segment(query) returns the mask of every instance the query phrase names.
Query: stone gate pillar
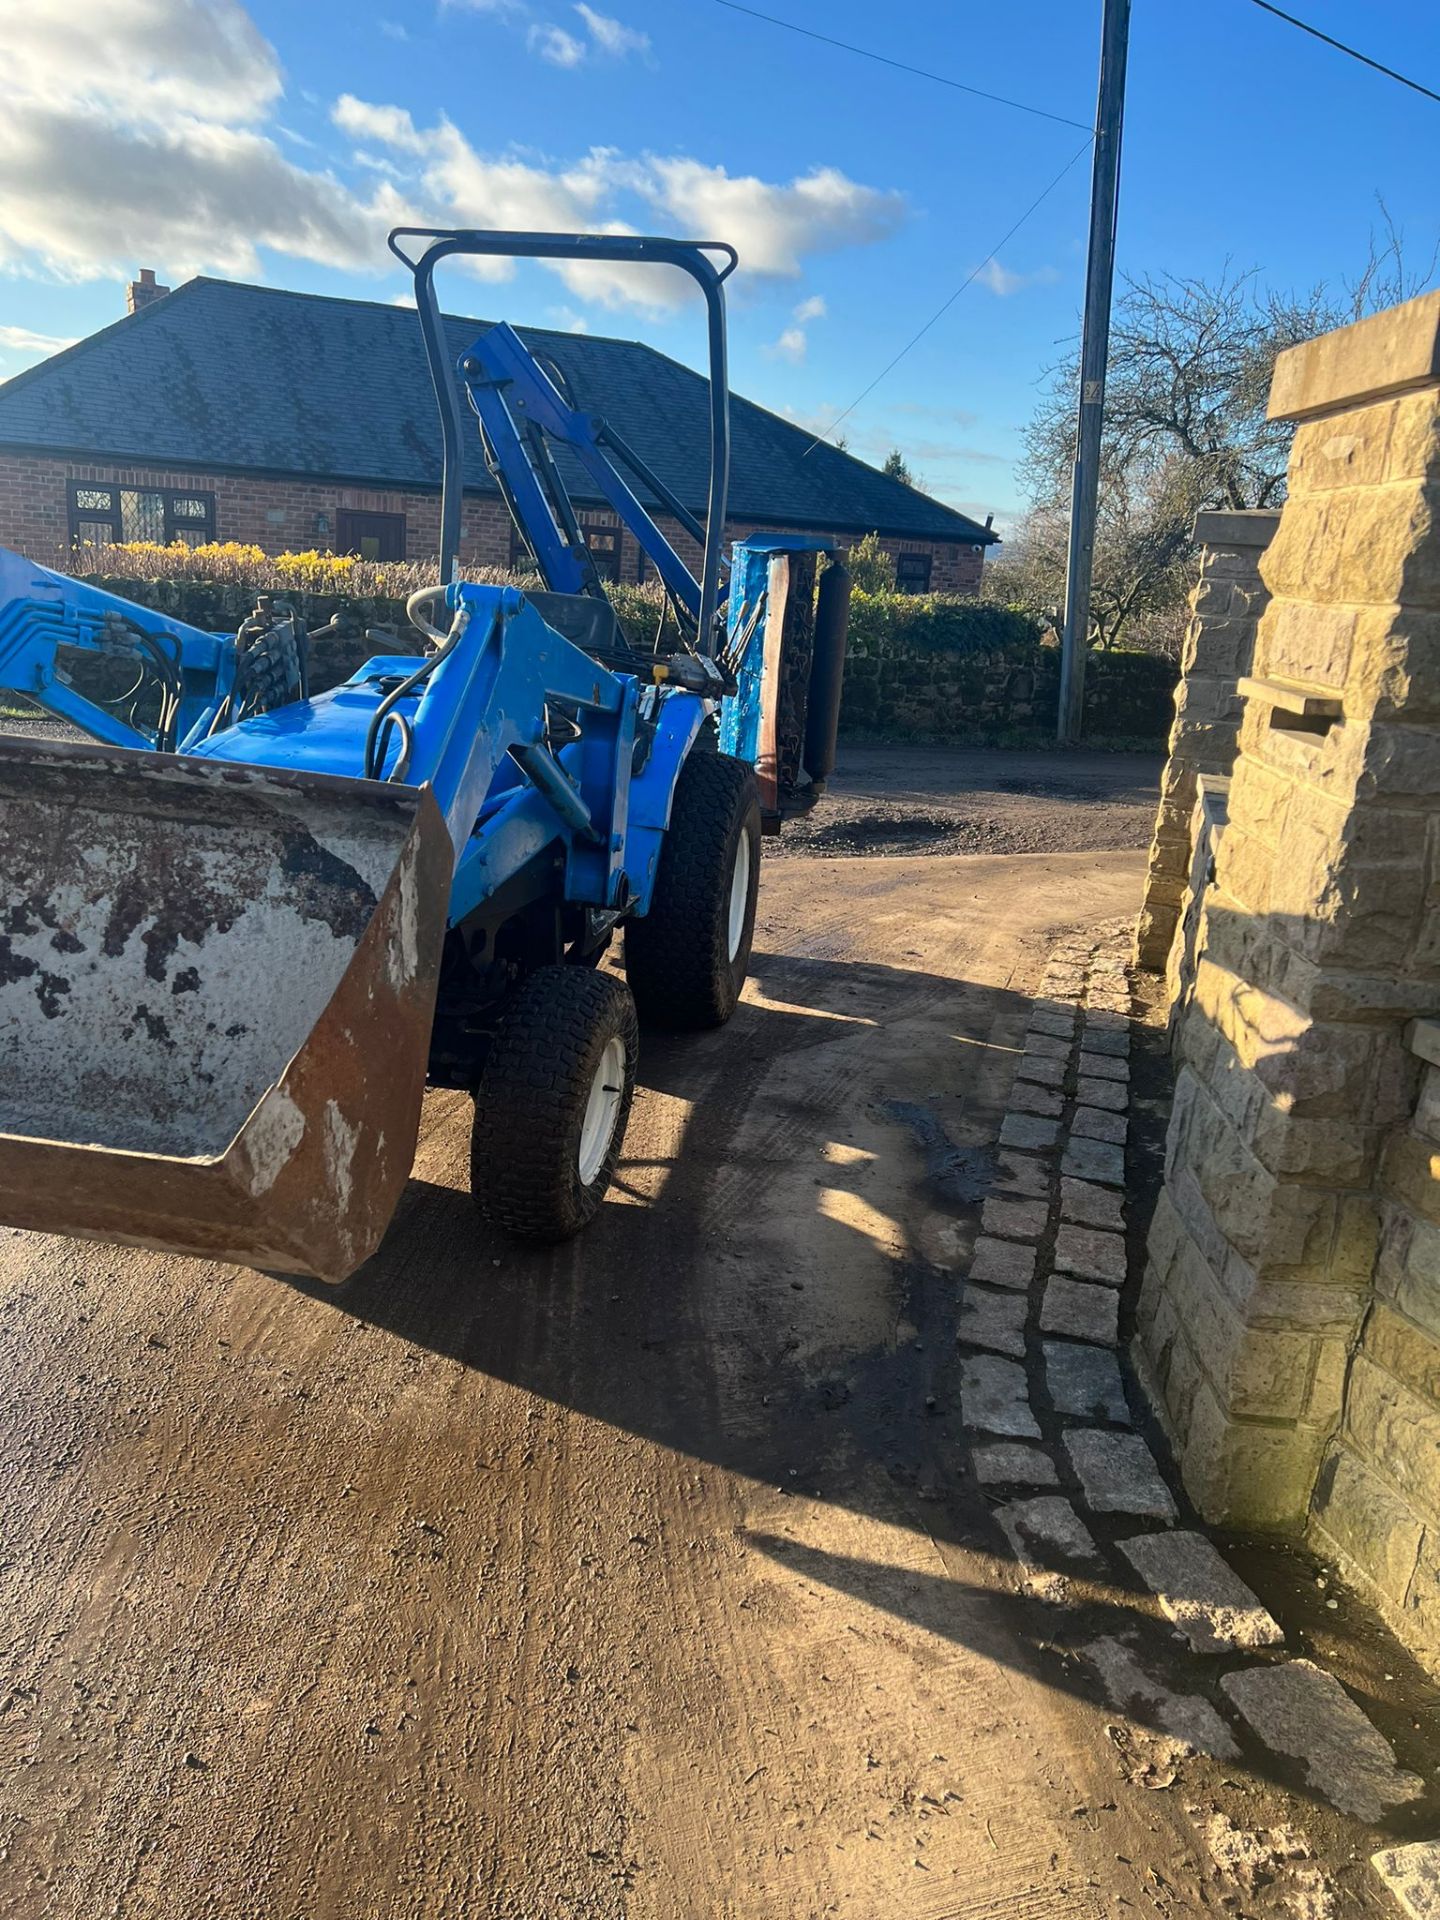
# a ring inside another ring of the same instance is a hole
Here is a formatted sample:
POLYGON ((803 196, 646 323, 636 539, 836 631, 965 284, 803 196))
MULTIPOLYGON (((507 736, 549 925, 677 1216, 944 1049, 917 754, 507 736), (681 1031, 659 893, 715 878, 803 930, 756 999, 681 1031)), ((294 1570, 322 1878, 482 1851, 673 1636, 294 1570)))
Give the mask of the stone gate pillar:
POLYGON ((1258 630, 1224 837, 1218 851, 1191 1000, 1177 1035, 1178 1072, 1163 1191, 1151 1229, 1137 1352, 1175 1436, 1186 1484, 1207 1518, 1267 1528, 1302 1524, 1323 1450, 1339 1418, 1352 1349, 1371 1293, 1377 1246, 1375 1181, 1381 1144, 1414 1107, 1418 1064, 1403 1042, 1407 1021, 1440 1010, 1440 294, 1432 294, 1282 354, 1272 384, 1270 416, 1298 421, 1283 517, 1260 568, 1272 598, 1258 630))
POLYGON ((1170 736, 1135 948, 1136 963, 1147 971, 1165 971, 1189 879, 1192 853, 1192 825, 1199 775, 1228 776, 1235 756, 1243 703, 1238 682, 1250 672, 1256 627, 1269 597, 1259 573, 1259 561, 1279 522, 1279 511, 1240 512, 1203 511, 1195 516, 1194 535, 1198 550, 1198 577, 1190 597, 1190 610, 1175 697, 1176 715, 1170 736))

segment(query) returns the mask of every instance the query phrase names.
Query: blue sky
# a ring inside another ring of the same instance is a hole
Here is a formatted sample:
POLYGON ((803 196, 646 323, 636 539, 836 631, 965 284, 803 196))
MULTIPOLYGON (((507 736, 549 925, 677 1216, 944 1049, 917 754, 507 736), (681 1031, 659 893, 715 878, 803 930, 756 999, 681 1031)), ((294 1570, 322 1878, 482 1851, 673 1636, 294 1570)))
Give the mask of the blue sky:
MULTIPOLYGON (((732 379, 737 390, 817 428, 830 424, 970 271, 984 271, 927 336, 842 425, 852 450, 874 460, 898 444, 933 492, 1006 525, 1022 500, 1014 464, 1040 376, 1075 331, 1082 290, 1088 158, 1081 159, 1012 242, 995 244, 1084 140, 1077 131, 866 62, 702 0, 424 0, 309 0, 111 0, 76 42, 72 7, 30 0, 7 27, 10 93, 0 159, 0 376, 116 316, 131 269, 146 264, 173 283, 197 270, 385 300, 404 294, 382 248, 385 224, 407 213, 470 224, 619 225, 734 239, 745 261, 732 300, 732 379)), ((1314 43, 1245 0, 1134 0, 1119 262, 1129 272, 1216 273, 1228 260, 1286 288, 1338 280, 1359 268, 1382 195, 1419 265, 1440 238, 1440 107, 1314 43)), ((1086 124, 1093 112, 1099 0, 1015 0, 1001 8, 915 0, 887 9, 851 0, 772 0, 765 10, 1086 124)), ((696 314, 662 285, 608 280, 569 284, 528 266, 501 285, 454 274, 446 305, 479 315, 640 337, 699 364, 696 314)), ((1294 0, 1291 10, 1440 89, 1440 13, 1431 0, 1294 0)))

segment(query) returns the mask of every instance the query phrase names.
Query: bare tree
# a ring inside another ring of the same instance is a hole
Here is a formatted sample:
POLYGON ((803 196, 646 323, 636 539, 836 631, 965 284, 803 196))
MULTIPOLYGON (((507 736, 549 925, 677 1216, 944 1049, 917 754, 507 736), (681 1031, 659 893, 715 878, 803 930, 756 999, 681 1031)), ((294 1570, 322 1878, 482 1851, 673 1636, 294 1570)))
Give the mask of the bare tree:
POLYGON ((1418 296, 1433 284, 1440 269, 1440 238, 1433 246, 1427 262, 1419 270, 1407 267, 1404 230, 1397 226, 1382 195, 1376 194, 1382 230, 1371 229, 1367 260, 1360 274, 1344 283, 1349 310, 1344 317, 1353 320, 1418 296))
MULTIPOLYGON (((1179 639, 1175 621, 1162 618, 1183 601, 1187 589, 1194 510, 1189 471, 1184 462, 1174 458, 1144 476, 1102 477, 1097 523, 1090 631, 1090 643, 1107 649, 1143 624, 1149 642, 1170 649, 1179 639)), ((1052 500, 1034 506, 985 571, 985 597, 1025 606, 1041 615, 1059 632, 1068 539, 1068 503, 1052 500)))
MULTIPOLYGON (((1109 647, 1142 615, 1162 613, 1182 601, 1188 584, 1189 531, 1196 510, 1266 508, 1282 502, 1292 427, 1265 417, 1276 354, 1305 339, 1419 292, 1435 275, 1440 248, 1417 274, 1406 267, 1403 236, 1380 201, 1381 231, 1372 235, 1363 271, 1337 294, 1319 286, 1301 294, 1276 292, 1261 285, 1257 272, 1226 268, 1214 279, 1170 275, 1126 277, 1114 307, 1108 368, 1091 630, 1091 643, 1109 647)), ((1043 581, 1046 599, 1063 597, 1065 536, 1075 444, 1076 353, 1053 368, 1025 438, 1031 510, 1020 536, 1030 585, 1043 581)))
MULTIPOLYGON (((1335 323, 1336 309, 1318 290, 1304 296, 1276 295, 1258 287, 1256 273, 1227 270, 1215 281, 1171 276, 1125 278, 1115 309, 1107 374, 1104 463, 1106 484, 1147 478, 1177 456, 1196 470, 1186 490, 1200 502, 1239 509, 1272 505, 1282 491, 1290 429, 1264 417, 1275 355, 1335 323)), ((1074 453, 1076 364, 1072 354, 1054 370, 1026 437, 1036 501, 1067 494, 1074 453)))

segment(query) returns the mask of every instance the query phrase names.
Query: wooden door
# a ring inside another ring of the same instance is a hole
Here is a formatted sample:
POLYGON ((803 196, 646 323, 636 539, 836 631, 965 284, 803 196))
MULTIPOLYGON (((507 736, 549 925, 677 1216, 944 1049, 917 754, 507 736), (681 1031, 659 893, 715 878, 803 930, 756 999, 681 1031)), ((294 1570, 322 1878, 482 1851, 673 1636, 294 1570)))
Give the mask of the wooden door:
POLYGON ((336 551, 343 554, 352 554, 369 561, 403 561, 405 557, 405 516, 401 514, 343 509, 338 511, 336 521, 336 551))

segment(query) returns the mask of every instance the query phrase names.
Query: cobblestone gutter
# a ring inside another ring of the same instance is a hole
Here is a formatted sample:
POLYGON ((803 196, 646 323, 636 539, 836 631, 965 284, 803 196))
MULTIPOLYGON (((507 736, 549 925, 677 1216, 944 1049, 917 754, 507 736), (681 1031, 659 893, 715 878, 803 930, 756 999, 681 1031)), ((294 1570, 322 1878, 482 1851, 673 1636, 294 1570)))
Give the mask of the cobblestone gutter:
MULTIPOLYGON (((1155 1732, 1136 1759, 1157 1786, 1171 1783, 1178 1761, 1194 1753, 1287 1780, 1371 1829, 1426 1794, 1426 1781, 1398 1763, 1393 1747, 1337 1678, 1313 1660, 1291 1654, 1285 1630, 1190 1513, 1168 1462, 1146 1436, 1142 1397, 1119 1349, 1127 1276, 1126 1207, 1131 1091, 1131 1001, 1127 977, 1130 929, 1064 940, 1054 950, 1032 1010, 1000 1139, 999 1170, 959 1300, 958 1339, 962 1348, 962 1412, 975 1476, 997 1499, 995 1514, 1029 1594, 1054 1606, 1083 1609, 1095 1595, 1143 1586, 1155 1601, 1151 1620, 1130 1610, 1117 1630, 1084 1640, 1078 1651, 1110 1706, 1155 1732)), ((1440 1844, 1424 1840, 1375 1849, 1372 1866, 1408 1915, 1440 1918, 1440 1844)), ((1298 1830, 1286 1828, 1291 1911, 1324 1916, 1344 1910, 1298 1830)), ((1212 1853, 1234 1832, 1222 1818, 1226 1833, 1206 1834, 1212 1853)))

